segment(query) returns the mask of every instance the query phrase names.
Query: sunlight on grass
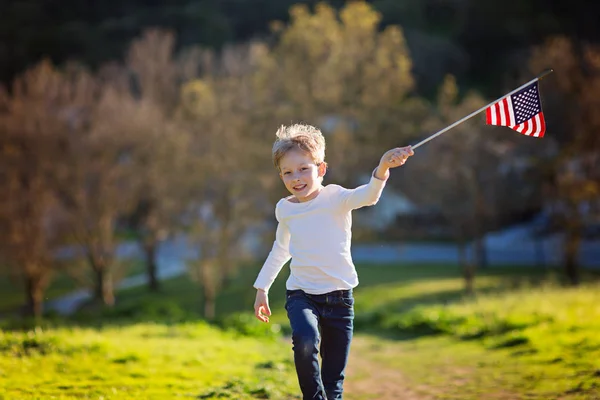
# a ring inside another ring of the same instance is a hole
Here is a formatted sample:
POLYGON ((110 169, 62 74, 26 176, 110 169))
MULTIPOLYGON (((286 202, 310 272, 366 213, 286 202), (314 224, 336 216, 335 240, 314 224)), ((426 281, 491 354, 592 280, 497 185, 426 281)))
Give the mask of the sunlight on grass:
POLYGON ((28 398, 35 395, 41 398, 97 398, 101 396, 112 399, 163 399, 184 396, 196 398, 294 398, 291 394, 296 390, 296 382, 293 374, 289 347, 277 340, 263 340, 226 333, 201 322, 170 326, 158 324, 139 324, 126 327, 110 327, 99 330, 80 328, 18 333, 6 332, 0 335, 0 368, 2 380, 6 383, 0 393, 8 398, 28 398))
MULTIPOLYGON (((520 268, 490 268, 477 276, 475 296, 465 296, 458 267, 441 265, 358 265, 361 283, 355 290, 357 347, 353 349, 359 359, 371 359, 383 368, 397 369, 420 392, 439 399, 590 399, 600 395, 600 285, 591 281, 578 288, 564 287, 544 271, 520 268)), ((83 308, 71 321, 48 320, 43 330, 23 331, 0 330, 0 398, 44 399, 48 398, 161 399, 183 397, 202 399, 296 399, 299 392, 293 366, 292 347, 279 336, 290 332, 284 307, 286 270, 282 272, 271 289, 270 298, 273 314, 270 325, 255 320, 252 311, 255 291, 251 288, 258 267, 243 268, 241 277, 221 292, 217 300, 218 318, 213 325, 201 321, 202 290, 185 275, 164 281, 160 293, 151 293, 144 287, 128 289, 117 293, 117 306, 112 309, 83 308)))
MULTIPOLYGON (((600 284, 587 284, 577 288, 565 288, 552 283, 536 287, 527 286, 511 290, 458 298, 445 305, 438 302, 419 302, 414 299, 425 296, 429 288, 438 287, 440 293, 453 289, 458 282, 448 280, 441 282, 422 282, 409 285, 390 297, 392 303, 404 300, 403 306, 387 307, 380 301, 367 302, 364 306, 366 318, 371 327, 402 336, 411 335, 413 339, 403 344, 396 355, 388 347, 378 360, 398 367, 411 365, 402 369, 416 381, 444 391, 443 399, 478 399, 487 392, 502 388, 497 394, 485 398, 518 398, 515 393, 527 394, 528 399, 562 398, 567 399, 588 399, 600 397, 600 284), (433 376, 432 369, 437 371, 433 376)), ((382 293, 385 285, 367 289, 373 293, 382 293)), ((490 282, 481 281, 482 288, 490 282)))

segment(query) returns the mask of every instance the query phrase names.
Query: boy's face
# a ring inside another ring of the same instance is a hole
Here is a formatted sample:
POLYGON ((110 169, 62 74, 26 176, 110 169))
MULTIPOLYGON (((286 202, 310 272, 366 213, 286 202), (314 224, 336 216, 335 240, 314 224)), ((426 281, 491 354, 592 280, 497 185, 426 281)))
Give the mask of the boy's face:
POLYGON ((321 187, 321 179, 324 175, 326 170, 324 162, 319 166, 317 166, 310 155, 299 150, 291 150, 282 157, 279 163, 281 178, 289 192, 293 194, 299 202, 303 202, 311 200, 317 196, 321 187))

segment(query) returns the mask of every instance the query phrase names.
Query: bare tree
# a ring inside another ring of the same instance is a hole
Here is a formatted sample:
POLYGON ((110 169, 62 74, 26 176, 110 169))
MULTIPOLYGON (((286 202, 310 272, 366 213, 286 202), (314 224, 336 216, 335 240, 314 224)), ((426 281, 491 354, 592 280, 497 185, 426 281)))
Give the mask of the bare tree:
POLYGON ((182 70, 174 58, 175 36, 173 32, 155 28, 151 28, 144 31, 140 37, 134 40, 129 47, 126 59, 126 67, 132 74, 140 97, 155 102, 160 109, 164 110, 167 115, 171 113, 176 109, 179 91, 178 80, 182 70))
POLYGON ((189 172, 187 160, 189 137, 179 130, 173 122, 167 120, 159 108, 149 107, 145 112, 139 115, 140 141, 132 155, 134 173, 132 177, 135 207, 128 219, 136 229, 145 254, 146 268, 149 281, 149 289, 153 291, 159 290, 157 255, 160 244, 170 235, 174 235, 180 225, 179 219, 184 211, 186 187, 186 176, 189 172))
POLYGON ((12 274, 23 281, 27 300, 26 313, 38 318, 42 315, 43 296, 58 265, 55 258, 55 252, 65 241, 65 215, 55 195, 55 189, 52 185, 60 167, 67 123, 61 112, 66 104, 72 100, 73 88, 68 80, 47 61, 43 61, 16 79, 10 96, 4 91, 0 97, 0 249, 4 259, 12 268, 12 274))
POLYGON ((116 224, 120 216, 131 210, 134 190, 132 154, 137 143, 137 122, 140 114, 149 115, 137 101, 108 85, 97 89, 95 101, 82 109, 71 109, 72 114, 70 132, 65 157, 68 166, 59 177, 58 184, 61 199, 71 217, 71 226, 73 235, 82 248, 93 273, 94 297, 108 305, 114 305, 114 271, 116 242, 115 238, 116 224))
POLYGON ((188 136, 177 128, 174 122, 174 114, 179 103, 180 86, 184 78, 194 77, 198 68, 198 61, 193 58, 182 60, 175 59, 174 51, 175 39, 173 33, 156 29, 149 29, 131 44, 127 57, 126 69, 131 73, 136 82, 140 99, 147 105, 145 114, 138 119, 140 138, 133 160, 136 168, 137 187, 134 212, 130 220, 139 235, 141 244, 144 250, 150 291, 156 291, 160 287, 157 275, 157 253, 161 242, 177 230, 177 221, 182 209, 185 186, 183 178, 187 172, 185 157, 188 136))
POLYGON ((271 143, 264 141, 266 120, 255 96, 259 88, 254 87, 253 75, 257 57, 262 53, 253 46, 263 46, 257 43, 243 46, 228 47, 219 55, 208 53, 203 54, 202 78, 190 81, 183 88, 179 122, 190 135, 188 178, 188 219, 191 243, 199 249, 199 259, 190 263, 191 274, 203 287, 205 317, 210 318, 215 317, 215 303, 218 293, 235 275, 240 262, 248 258, 246 246, 251 230, 262 221, 265 216, 267 194, 262 184, 265 171, 272 172, 267 157, 271 143))

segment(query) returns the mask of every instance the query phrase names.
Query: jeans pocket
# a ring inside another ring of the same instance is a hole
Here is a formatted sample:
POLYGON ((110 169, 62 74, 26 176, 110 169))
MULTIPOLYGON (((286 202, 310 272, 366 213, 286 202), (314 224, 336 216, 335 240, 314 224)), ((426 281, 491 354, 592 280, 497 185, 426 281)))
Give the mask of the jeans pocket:
POLYGON ((341 297, 341 303, 348 308, 352 308, 354 304, 354 298, 352 297, 341 297))

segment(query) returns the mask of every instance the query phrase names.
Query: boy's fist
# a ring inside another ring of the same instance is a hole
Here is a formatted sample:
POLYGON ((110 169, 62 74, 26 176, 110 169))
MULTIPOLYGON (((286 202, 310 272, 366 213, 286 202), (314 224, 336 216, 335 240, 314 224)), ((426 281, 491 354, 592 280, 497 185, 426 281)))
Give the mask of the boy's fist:
POLYGON ((411 146, 405 146, 407 147, 395 148, 390 150, 385 153, 382 157, 380 162, 384 167, 389 168, 394 168, 403 165, 410 156, 414 155, 414 151, 412 150, 411 146))

